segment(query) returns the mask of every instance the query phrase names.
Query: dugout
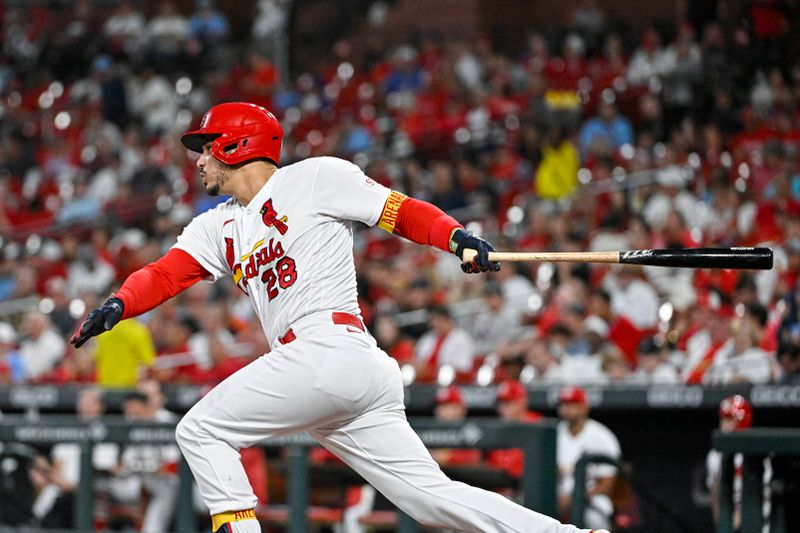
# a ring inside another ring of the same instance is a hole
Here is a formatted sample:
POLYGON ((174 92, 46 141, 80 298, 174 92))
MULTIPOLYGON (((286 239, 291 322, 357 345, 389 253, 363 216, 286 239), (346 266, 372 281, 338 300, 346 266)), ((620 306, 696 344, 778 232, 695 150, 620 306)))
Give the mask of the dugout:
MULTIPOLYGON (((672 530, 702 533, 713 530, 710 507, 710 497, 703 485, 705 457, 712 444, 712 434, 717 427, 719 402, 728 395, 741 394, 748 398, 754 407, 754 425, 758 427, 795 428, 800 426, 800 386, 774 385, 726 387, 715 388, 679 385, 651 387, 587 387, 592 411, 590 416, 607 425, 617 436, 622 446, 622 459, 639 500, 641 527, 658 532, 660 524, 671 523, 672 530), (669 516, 677 513, 678 520, 669 516)), ((27 413, 31 416, 73 413, 79 388, 74 387, 32 386, 0 387, 0 411, 9 414, 27 413)), ((494 417, 495 388, 472 386, 462 390, 471 417, 488 420, 494 417)), ((406 402, 409 416, 415 418, 431 416, 435 400, 435 387, 416 385, 406 389, 406 402)), ((197 387, 168 387, 166 391, 168 408, 183 414, 199 397, 202 391, 197 387)), ((555 417, 558 387, 533 387, 529 394, 530 408, 555 417)), ((119 412, 126 391, 110 391, 104 396, 110 413, 119 412)), ((787 467, 796 469, 796 462, 787 459, 787 467)), ((800 472, 793 470, 795 479, 800 479, 800 472)))

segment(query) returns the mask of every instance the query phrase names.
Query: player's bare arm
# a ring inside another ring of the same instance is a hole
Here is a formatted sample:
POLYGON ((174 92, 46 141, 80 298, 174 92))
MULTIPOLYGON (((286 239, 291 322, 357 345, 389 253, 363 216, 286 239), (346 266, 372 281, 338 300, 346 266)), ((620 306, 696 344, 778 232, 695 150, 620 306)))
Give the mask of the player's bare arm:
POLYGON ((591 497, 591 496, 600 495, 611 496, 613 491, 616 478, 613 476, 608 477, 604 477, 596 479, 596 484, 594 488, 589 491, 587 495, 591 497))

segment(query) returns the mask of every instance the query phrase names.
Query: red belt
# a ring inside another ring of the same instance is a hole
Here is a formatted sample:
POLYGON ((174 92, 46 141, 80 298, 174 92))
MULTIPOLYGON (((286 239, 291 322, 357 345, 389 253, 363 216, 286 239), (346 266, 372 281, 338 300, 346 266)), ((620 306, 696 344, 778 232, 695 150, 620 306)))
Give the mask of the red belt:
MULTIPOLYGON (((360 318, 352 314, 344 312, 332 312, 332 322, 336 325, 345 325, 354 327, 363 332, 366 330, 360 318)), ((291 327, 286 332, 286 333, 278 338, 278 342, 281 344, 289 344, 297 338, 291 327)))

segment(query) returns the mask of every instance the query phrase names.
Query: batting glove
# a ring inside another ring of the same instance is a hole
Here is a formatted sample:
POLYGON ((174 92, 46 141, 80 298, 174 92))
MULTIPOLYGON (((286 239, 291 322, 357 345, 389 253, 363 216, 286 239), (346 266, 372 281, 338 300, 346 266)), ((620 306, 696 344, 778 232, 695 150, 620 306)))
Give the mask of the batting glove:
POLYGON ((124 309, 124 303, 118 298, 112 296, 105 301, 102 306, 90 312, 78 331, 71 337, 70 342, 77 348, 81 347, 88 339, 111 329, 121 320, 124 309))
POLYGON ((488 254, 491 251, 496 251, 492 244, 487 241, 477 237, 463 229, 459 228, 454 231, 450 241, 450 250, 463 261, 463 253, 465 249, 472 249, 478 251, 474 261, 467 263, 462 262, 461 267, 465 273, 478 273, 488 271, 496 271, 500 270, 500 263, 493 261, 489 261, 488 254))

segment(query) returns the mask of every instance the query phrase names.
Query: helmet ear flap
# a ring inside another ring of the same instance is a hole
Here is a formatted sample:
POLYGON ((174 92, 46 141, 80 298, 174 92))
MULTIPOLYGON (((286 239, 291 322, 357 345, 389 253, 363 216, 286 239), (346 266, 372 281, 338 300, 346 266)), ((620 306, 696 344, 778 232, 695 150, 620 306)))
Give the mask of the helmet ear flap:
POLYGON ((213 141, 211 151, 214 157, 224 163, 232 166, 256 158, 265 158, 277 165, 277 157, 274 157, 273 152, 277 151, 279 154, 281 140, 280 136, 269 136, 262 134, 248 132, 238 135, 228 134, 224 134, 218 137, 213 141), (264 138, 272 139, 272 143, 277 143, 277 146, 273 146, 264 153, 263 146, 265 145, 264 138))
POLYGON ((239 148, 239 139, 231 139, 230 135, 224 134, 218 137, 212 142, 211 153, 214 157, 223 163, 229 165, 233 165, 235 160, 235 155, 239 148))
POLYGON ((239 151, 240 146, 246 146, 247 142, 247 138, 241 141, 241 143, 237 141, 227 145, 222 148, 222 151, 227 155, 233 155, 238 149, 239 151))

